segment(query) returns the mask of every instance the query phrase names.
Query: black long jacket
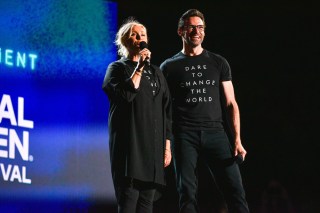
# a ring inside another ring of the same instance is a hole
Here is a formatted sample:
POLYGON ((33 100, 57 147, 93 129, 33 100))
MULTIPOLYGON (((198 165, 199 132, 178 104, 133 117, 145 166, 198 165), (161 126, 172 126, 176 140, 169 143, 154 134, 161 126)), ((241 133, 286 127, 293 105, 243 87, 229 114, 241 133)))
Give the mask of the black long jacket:
POLYGON ((158 67, 153 65, 150 68, 154 70, 160 89, 156 96, 153 96, 151 85, 147 78, 143 75, 138 89, 135 89, 132 81, 131 76, 137 63, 127 59, 123 58, 110 64, 107 70, 102 87, 108 97, 110 105, 108 124, 111 167, 114 184, 117 185, 123 177, 130 177, 138 180, 165 185, 164 162, 165 139, 171 139, 171 103, 169 90, 165 79, 162 73, 158 67))

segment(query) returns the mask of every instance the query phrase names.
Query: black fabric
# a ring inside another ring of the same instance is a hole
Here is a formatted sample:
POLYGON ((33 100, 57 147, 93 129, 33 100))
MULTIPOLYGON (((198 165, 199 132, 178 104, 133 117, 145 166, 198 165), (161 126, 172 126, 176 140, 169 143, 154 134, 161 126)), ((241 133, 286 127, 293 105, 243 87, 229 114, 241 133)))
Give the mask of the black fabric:
POLYGON ((145 68, 143 72, 145 77, 147 78, 151 86, 152 90, 153 97, 154 96, 156 96, 159 91, 159 81, 153 70, 149 67, 145 68))
POLYGON ((171 139, 171 106, 169 89, 162 73, 159 68, 153 65, 150 66, 159 82, 159 91, 154 97, 150 83, 144 75, 142 75, 139 89, 135 89, 132 81, 130 77, 134 70, 136 63, 130 60, 124 58, 112 63, 108 67, 104 81, 102 86, 108 97, 110 105, 108 125, 109 125, 109 138, 111 165, 113 179, 115 186, 121 183, 118 181, 125 177, 131 177, 137 180, 165 185, 164 162, 165 139, 171 139))
POLYGON ((198 178, 195 171, 197 171, 197 165, 200 157, 204 160, 212 176, 219 187, 228 206, 229 213, 249 213, 248 205, 245 197, 245 193, 242 182, 241 174, 238 166, 234 160, 232 150, 228 137, 224 131, 209 130, 207 131, 199 131, 188 130, 186 131, 177 131, 174 135, 174 156, 173 160, 176 172, 177 180, 177 188, 180 195, 179 205, 181 213, 194 213, 198 212, 198 201, 196 196, 198 188, 198 178))
POLYGON ((171 93, 173 101, 173 121, 175 125, 182 129, 197 130, 206 130, 223 129, 222 122, 223 122, 220 98, 220 92, 219 88, 222 81, 229 81, 232 79, 231 70, 226 59, 221 56, 205 50, 198 56, 187 56, 180 52, 171 58, 167 59, 161 64, 160 68, 163 72, 167 80, 171 93))
POLYGON ((130 213, 134 212, 141 213, 152 213, 153 209, 153 203, 156 190, 155 185, 153 184, 138 181, 131 178, 126 178, 125 183, 123 186, 117 187, 115 188, 115 192, 117 197, 118 205, 118 212, 121 213, 130 213))

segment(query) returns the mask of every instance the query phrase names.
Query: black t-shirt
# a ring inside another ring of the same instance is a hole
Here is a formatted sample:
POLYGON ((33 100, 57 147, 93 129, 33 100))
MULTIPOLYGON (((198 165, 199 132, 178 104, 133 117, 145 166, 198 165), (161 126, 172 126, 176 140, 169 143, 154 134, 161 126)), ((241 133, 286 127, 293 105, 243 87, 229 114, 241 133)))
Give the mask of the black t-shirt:
MULTIPOLYGON (((159 91, 159 80, 157 76, 156 74, 155 76, 155 71, 149 66, 145 66, 143 70, 143 77, 144 75, 150 84, 152 91, 153 96, 156 96, 159 91)), ((130 67, 134 69, 137 66, 138 62, 131 62, 133 65, 133 67, 130 67)))
POLYGON ((217 54, 204 50, 201 54, 196 56, 187 56, 180 52, 171 58, 167 59, 161 64, 160 68, 164 73, 167 80, 172 97, 173 105, 173 121, 174 126, 182 129, 205 130, 223 129, 222 122, 223 122, 220 95, 220 83, 223 81, 229 81, 232 79, 229 65, 225 58, 217 54))
POLYGON ((171 139, 171 102, 169 90, 165 79, 162 73, 158 67, 151 64, 147 70, 148 74, 143 73, 139 87, 135 88, 131 78, 137 63, 125 58, 123 58, 109 64, 103 83, 102 87, 109 99, 110 107, 108 120, 109 138, 110 154, 112 174, 115 185, 120 184, 123 177, 131 177, 138 180, 148 182, 153 182, 158 184, 165 185, 164 160, 164 149, 166 139, 171 139), (156 89, 151 85, 152 81, 157 83, 156 89), (147 76, 151 77, 148 80, 147 76))

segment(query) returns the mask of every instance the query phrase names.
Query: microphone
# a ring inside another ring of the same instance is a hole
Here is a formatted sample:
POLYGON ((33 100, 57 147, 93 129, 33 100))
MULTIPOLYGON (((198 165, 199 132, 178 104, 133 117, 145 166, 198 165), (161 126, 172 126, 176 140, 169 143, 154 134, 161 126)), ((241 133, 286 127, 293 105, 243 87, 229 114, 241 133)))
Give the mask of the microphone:
POLYGON ((238 164, 242 164, 244 161, 244 159, 242 155, 240 154, 238 154, 238 155, 234 157, 235 162, 238 164))
MULTIPOLYGON (((144 41, 141 41, 139 44, 141 50, 145 48, 148 48, 148 44, 144 41)), ((145 65, 150 66, 150 58, 148 57, 146 57, 144 61, 145 65)))

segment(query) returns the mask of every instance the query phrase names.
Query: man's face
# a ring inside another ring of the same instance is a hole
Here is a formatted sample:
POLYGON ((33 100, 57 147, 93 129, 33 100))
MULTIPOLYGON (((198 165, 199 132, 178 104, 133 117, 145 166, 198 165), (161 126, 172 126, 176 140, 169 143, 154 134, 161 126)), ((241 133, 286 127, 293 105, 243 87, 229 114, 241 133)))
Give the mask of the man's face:
POLYGON ((201 18, 197 17, 190 17, 185 21, 185 25, 181 28, 179 29, 178 33, 182 38, 184 43, 188 45, 188 46, 195 47, 201 45, 202 41, 203 42, 205 35, 205 27, 203 22, 201 18))

